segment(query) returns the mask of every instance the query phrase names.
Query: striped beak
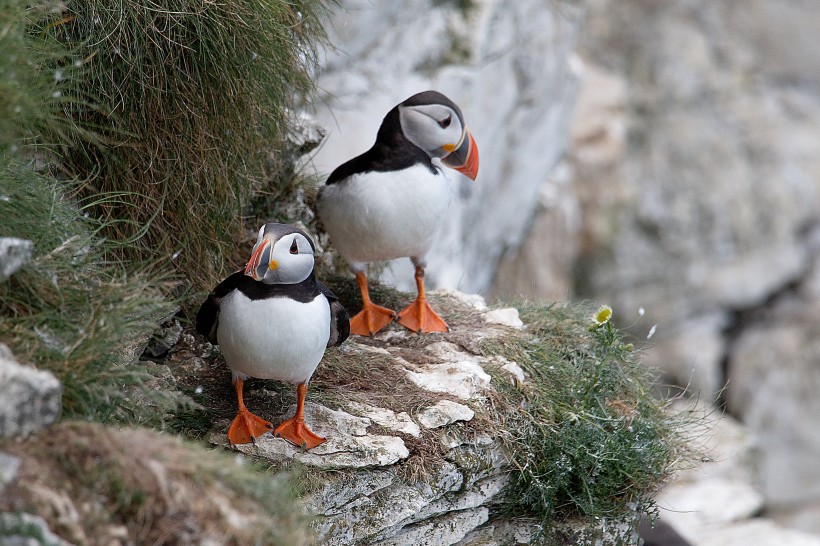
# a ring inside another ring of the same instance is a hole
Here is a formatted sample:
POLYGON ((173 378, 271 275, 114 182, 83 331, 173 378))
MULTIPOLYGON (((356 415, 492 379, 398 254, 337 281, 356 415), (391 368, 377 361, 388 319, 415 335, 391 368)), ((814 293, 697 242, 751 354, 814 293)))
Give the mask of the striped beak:
POLYGON ((276 269, 273 264, 269 264, 270 256, 272 249, 272 245, 270 239, 266 238, 260 242, 258 246, 254 248, 252 255, 245 268, 244 274, 249 276, 258 281, 262 280, 268 268, 276 269))
POLYGON ((460 172, 468 177, 472 180, 476 180, 479 166, 479 156, 477 146, 470 132, 465 128, 460 141, 457 145, 452 146, 452 151, 441 160, 443 164, 460 172))

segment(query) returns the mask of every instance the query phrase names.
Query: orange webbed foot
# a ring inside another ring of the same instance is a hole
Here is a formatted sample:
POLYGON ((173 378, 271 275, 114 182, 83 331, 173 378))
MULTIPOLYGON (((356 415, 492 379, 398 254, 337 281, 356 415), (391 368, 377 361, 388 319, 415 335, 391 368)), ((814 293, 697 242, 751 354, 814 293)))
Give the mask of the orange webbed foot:
POLYGON ((372 336, 393 321, 397 316, 396 312, 390 309, 373 304, 369 304, 364 306, 362 310, 350 319, 350 333, 363 336, 372 336))
POLYGON ((309 429, 304 420, 294 417, 285 421, 275 429, 274 434, 276 437, 280 437, 296 445, 307 449, 311 449, 323 443, 326 439, 319 436, 309 429))
POLYGON ((230 426, 228 433, 229 442, 233 445, 253 443, 263 434, 272 430, 273 424, 255 415, 247 410, 240 410, 230 426))
POLYGON ((426 298, 418 298, 414 302, 399 313, 397 321, 402 325, 411 330, 419 333, 448 332, 449 328, 445 321, 431 308, 426 298))

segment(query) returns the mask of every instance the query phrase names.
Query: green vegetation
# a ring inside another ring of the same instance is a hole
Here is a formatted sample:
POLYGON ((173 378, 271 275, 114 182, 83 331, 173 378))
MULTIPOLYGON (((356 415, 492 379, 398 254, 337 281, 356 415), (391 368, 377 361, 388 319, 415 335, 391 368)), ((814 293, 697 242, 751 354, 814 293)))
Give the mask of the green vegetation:
POLYGON ((288 112, 293 102, 312 88, 310 73, 315 63, 315 46, 324 36, 319 20, 324 10, 322 1, 310 0, 295 2, 246 0, 194 3, 183 0, 166 0, 156 3, 87 0, 69 3, 44 32, 75 52, 82 66, 82 77, 60 81, 59 91, 69 96, 93 97, 91 101, 69 103, 64 110, 75 131, 48 131, 42 138, 59 151, 61 169, 78 182, 79 195, 92 198, 112 193, 129 195, 128 200, 95 200, 91 213, 106 221, 103 232, 109 238, 132 241, 128 257, 174 259, 174 263, 197 288, 212 288, 230 268, 236 241, 245 239, 242 220, 255 193, 276 191, 289 183, 283 172, 264 173, 269 153, 282 153, 291 123, 288 112))
POLYGON ((549 307, 522 305, 522 318, 528 326, 526 333, 487 342, 483 349, 490 354, 499 354, 518 363, 531 380, 527 383, 508 387, 495 407, 498 431, 507 447, 517 470, 505 510, 516 515, 528 514, 538 519, 546 533, 553 528, 552 523, 574 517, 590 523, 606 520, 613 524, 629 523, 621 529, 630 534, 641 513, 655 513, 650 496, 670 474, 673 463, 685 452, 679 437, 680 424, 665 411, 665 404, 651 392, 652 378, 650 372, 638 363, 632 345, 623 343, 611 320, 611 312, 594 313, 587 306, 549 307))
POLYGON ((62 108, 81 101, 77 98, 64 94, 61 87, 77 78, 78 69, 68 48, 56 42, 46 30, 48 24, 57 18, 50 8, 56 3, 43 2, 36 7, 28 8, 31 3, 18 0, 0 0, 0 11, 3 15, 0 21, 0 69, 0 154, 9 151, 16 152, 27 149, 38 142, 38 137, 46 132, 56 134, 71 130, 62 108))
POLYGON ((156 415, 156 409, 168 410, 186 401, 173 393, 144 388, 149 375, 135 360, 135 352, 161 319, 175 310, 175 305, 164 297, 161 291, 163 279, 134 269, 126 263, 108 258, 115 244, 97 236, 103 225, 82 217, 84 206, 64 200, 65 187, 42 177, 23 166, 8 164, 0 173, 3 198, 0 202, 3 231, 34 242, 34 258, 25 268, 0 285, 0 340, 10 346, 18 358, 53 372, 63 384, 63 409, 67 417, 107 421, 116 416, 139 422, 156 415), (129 400, 129 386, 139 387, 152 402, 152 408, 129 400))

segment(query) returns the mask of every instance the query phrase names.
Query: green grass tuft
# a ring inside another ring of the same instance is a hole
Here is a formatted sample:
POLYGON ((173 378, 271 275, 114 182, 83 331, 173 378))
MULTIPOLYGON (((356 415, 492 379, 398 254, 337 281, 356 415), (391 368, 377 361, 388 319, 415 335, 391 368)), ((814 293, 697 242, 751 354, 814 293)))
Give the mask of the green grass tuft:
POLYGON ((576 518, 596 526, 594 522, 606 520, 627 534, 631 533, 641 513, 653 514, 655 509, 650 496, 669 475, 683 448, 677 436, 678 425, 665 410, 665 403, 653 395, 651 373, 637 362, 632 345, 624 344, 611 322, 596 326, 592 320, 593 312, 588 306, 568 307, 522 305, 521 315, 527 326, 526 333, 486 342, 483 350, 518 362, 530 379, 526 384, 511 386, 507 378, 499 378, 498 385, 507 385, 495 409, 500 433, 517 469, 506 509, 517 516, 528 514, 537 519, 548 538, 555 522, 576 518))
POLYGON ((82 66, 82 77, 64 82, 66 95, 92 97, 94 101, 67 104, 65 111, 75 130, 46 133, 41 139, 58 147, 62 167, 71 178, 84 181, 78 185, 82 196, 90 197, 115 193, 129 197, 122 200, 99 200, 88 210, 104 221, 104 233, 111 239, 133 241, 130 256, 170 258, 200 288, 209 289, 227 273, 235 241, 245 239, 242 221, 252 196, 290 183, 274 173, 265 178, 264 167, 269 153, 282 151, 290 125, 288 109, 312 87, 311 71, 315 66, 317 43, 325 38, 320 22, 325 4, 317 0, 294 2, 246 0, 196 3, 180 0, 154 2, 87 0, 67 3, 64 11, 55 15, 45 35, 76 52, 82 66))
POLYGON ((83 208, 63 199, 65 188, 36 174, 28 168, 11 163, 0 169, 0 185, 4 198, 0 202, 1 235, 12 235, 34 241, 34 259, 0 286, 0 341, 9 345, 20 360, 53 372, 63 384, 63 411, 70 417, 98 420, 123 419, 140 422, 155 417, 185 401, 173 392, 149 389, 144 383, 151 377, 136 360, 140 342, 145 341, 161 318, 174 311, 175 305, 161 294, 164 280, 111 259, 113 243, 97 236, 104 226, 83 217, 83 208), (142 394, 142 402, 128 401, 134 394, 128 387, 136 387, 142 394))
POLYGON ((40 2, 33 6, 31 2, 22 0, 0 0, 0 53, 0 140, 0 151, 18 153, 31 150, 32 145, 36 144, 40 135, 45 133, 60 134, 73 129, 62 110, 84 101, 63 91, 66 85, 75 83, 81 71, 73 62, 74 56, 66 46, 55 41, 47 30, 48 24, 58 17, 57 2, 40 2))

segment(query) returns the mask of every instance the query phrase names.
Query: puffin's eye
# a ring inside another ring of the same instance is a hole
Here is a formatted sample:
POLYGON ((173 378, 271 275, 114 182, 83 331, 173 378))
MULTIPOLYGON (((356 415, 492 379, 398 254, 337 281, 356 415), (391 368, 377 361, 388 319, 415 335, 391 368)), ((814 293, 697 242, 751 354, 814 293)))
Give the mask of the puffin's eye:
POLYGON ((292 254, 298 254, 299 251, 296 239, 294 239, 290 247, 289 252, 292 254))
POLYGON ((441 126, 439 127, 445 128, 449 127, 452 121, 452 117, 451 115, 446 118, 440 121, 437 123, 441 126))

